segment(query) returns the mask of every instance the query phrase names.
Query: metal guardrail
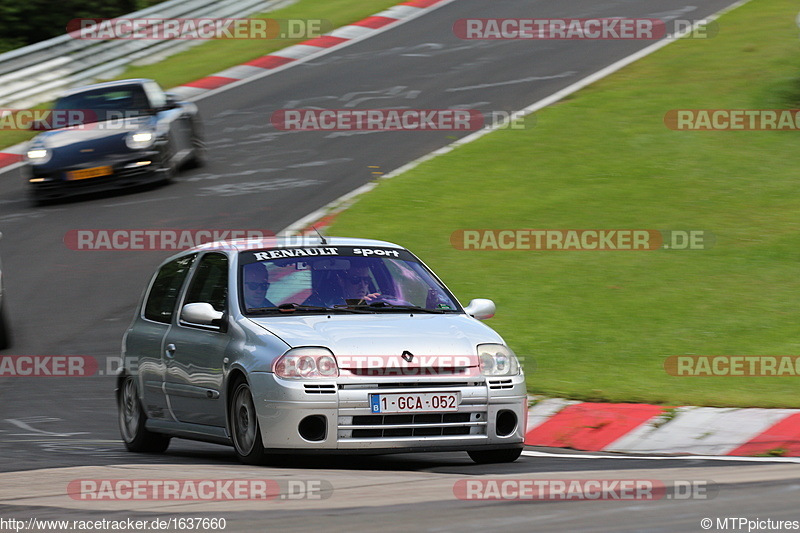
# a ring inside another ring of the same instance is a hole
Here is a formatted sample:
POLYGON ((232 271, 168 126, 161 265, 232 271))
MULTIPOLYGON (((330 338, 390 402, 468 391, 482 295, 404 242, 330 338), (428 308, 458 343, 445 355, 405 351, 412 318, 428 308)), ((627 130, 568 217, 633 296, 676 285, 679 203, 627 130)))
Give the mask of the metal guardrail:
MULTIPOLYGON (((129 40, 121 39, 99 40, 76 39, 67 34, 0 55, 0 108, 18 108, 31 107, 53 99, 66 89, 119 75, 129 65, 151 63, 204 42, 200 40, 129 40)), ((296 0, 171 0, 118 18, 235 18, 273 10, 291 4, 296 0)))

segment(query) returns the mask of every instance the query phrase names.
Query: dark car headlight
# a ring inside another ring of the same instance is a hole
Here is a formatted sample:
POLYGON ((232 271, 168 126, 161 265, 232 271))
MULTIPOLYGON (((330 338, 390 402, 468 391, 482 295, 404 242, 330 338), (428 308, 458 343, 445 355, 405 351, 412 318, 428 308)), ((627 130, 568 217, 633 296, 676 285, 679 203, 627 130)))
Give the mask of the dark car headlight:
POLYGON ((125 140, 126 144, 130 149, 137 150, 149 148, 155 142, 155 135, 152 131, 146 130, 141 130, 128 133, 125 140))
POLYGON ((25 156, 31 164, 38 165, 47 163, 52 158, 52 150, 48 149, 42 141, 36 141, 29 146, 25 156))

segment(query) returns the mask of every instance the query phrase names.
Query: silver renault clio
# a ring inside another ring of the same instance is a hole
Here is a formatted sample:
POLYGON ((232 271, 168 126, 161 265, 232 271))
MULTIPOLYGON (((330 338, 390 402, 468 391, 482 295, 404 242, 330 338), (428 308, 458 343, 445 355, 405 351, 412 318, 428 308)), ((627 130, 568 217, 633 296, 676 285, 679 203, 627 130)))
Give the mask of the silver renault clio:
POLYGON ((121 435, 129 451, 162 452, 173 436, 231 445, 243 463, 259 464, 280 453, 389 453, 423 451, 465 451, 478 463, 511 462, 520 456, 524 440, 526 409, 525 379, 518 359, 497 333, 480 321, 494 315, 495 306, 490 300, 476 299, 464 308, 430 269, 404 247, 384 241, 316 236, 215 242, 190 249, 166 260, 153 276, 122 342, 123 363, 118 378, 117 397, 121 435))

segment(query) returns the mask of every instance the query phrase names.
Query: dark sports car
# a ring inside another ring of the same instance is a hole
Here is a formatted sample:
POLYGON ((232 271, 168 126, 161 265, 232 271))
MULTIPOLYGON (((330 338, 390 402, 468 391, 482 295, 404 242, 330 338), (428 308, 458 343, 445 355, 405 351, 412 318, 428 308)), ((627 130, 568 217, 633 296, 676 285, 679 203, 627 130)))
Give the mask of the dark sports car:
POLYGON ((30 196, 35 203, 86 192, 113 189, 151 182, 168 182, 182 166, 200 166, 204 163, 205 151, 200 118, 196 104, 180 101, 173 95, 164 92, 155 81, 144 79, 130 79, 86 86, 66 93, 55 102, 49 123, 45 120, 32 127, 44 131, 30 141, 26 156, 30 196), (58 121, 58 117, 69 117, 69 121, 58 121))

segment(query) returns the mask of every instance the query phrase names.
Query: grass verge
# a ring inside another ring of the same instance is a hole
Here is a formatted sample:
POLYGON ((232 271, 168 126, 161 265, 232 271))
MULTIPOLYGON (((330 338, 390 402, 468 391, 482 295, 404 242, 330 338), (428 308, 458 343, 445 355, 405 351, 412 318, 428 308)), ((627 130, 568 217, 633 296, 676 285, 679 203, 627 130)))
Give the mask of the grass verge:
POLYGON ((673 131, 664 126, 665 113, 675 109, 758 109, 797 108, 800 101, 800 40, 795 22, 797 5, 786 0, 755 0, 722 17, 714 39, 682 39, 538 114, 535 125, 523 131, 501 130, 430 161, 397 178, 385 181, 337 218, 329 234, 387 239, 408 246, 438 272, 462 301, 487 296, 498 303, 498 316, 489 322, 525 360, 529 392, 585 400, 723 406, 800 407, 799 377, 675 377, 664 372, 664 359, 671 355, 800 355, 799 320, 800 203, 798 135, 797 131, 673 131), (449 243, 453 231, 472 228, 611 229, 704 229, 716 235, 715 247, 702 251, 457 251, 449 243))

